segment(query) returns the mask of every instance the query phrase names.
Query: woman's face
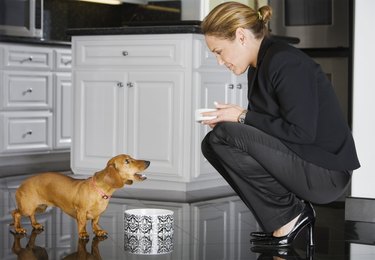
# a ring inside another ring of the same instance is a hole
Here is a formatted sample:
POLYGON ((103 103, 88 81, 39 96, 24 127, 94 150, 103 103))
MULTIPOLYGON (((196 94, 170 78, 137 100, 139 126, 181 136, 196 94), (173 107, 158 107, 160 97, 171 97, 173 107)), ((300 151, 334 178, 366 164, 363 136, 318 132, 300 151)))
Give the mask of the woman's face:
MULTIPOLYGON (((253 44, 249 40, 251 35, 236 34, 236 38, 232 41, 227 39, 222 39, 214 36, 206 35, 205 40, 208 47, 214 54, 217 60, 220 65, 224 65, 235 74, 239 75, 245 72, 249 66, 249 65, 256 66, 257 53, 259 49, 253 48, 253 44)), ((251 33, 247 30, 243 31, 246 32, 251 33)))

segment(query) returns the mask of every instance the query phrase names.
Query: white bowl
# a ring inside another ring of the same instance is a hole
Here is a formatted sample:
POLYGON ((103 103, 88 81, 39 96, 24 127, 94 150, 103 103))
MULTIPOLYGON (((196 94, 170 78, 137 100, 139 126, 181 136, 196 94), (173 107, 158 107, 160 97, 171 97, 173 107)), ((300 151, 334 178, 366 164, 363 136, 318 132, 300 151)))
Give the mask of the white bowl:
POLYGON ((164 209, 159 209, 146 208, 142 209, 136 209, 126 210, 124 213, 124 245, 125 251, 135 254, 165 254, 173 251, 173 234, 174 226, 173 211, 164 209))
POLYGON ((203 116, 202 113, 207 112, 212 112, 217 111, 217 109, 211 108, 200 108, 202 109, 197 109, 195 112, 195 120, 198 122, 206 120, 210 120, 216 118, 216 116, 203 116))

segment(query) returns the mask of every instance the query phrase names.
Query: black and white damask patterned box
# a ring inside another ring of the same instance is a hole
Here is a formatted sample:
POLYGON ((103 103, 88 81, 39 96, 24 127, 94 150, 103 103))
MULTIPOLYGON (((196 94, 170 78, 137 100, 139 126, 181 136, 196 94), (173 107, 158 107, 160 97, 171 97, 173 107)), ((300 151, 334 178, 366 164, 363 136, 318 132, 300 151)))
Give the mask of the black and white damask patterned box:
POLYGON ((136 209, 126 210, 124 214, 124 245, 125 251, 135 254, 165 254, 173 252, 173 236, 174 226, 173 211, 162 209, 156 209, 146 208, 144 209, 136 209))

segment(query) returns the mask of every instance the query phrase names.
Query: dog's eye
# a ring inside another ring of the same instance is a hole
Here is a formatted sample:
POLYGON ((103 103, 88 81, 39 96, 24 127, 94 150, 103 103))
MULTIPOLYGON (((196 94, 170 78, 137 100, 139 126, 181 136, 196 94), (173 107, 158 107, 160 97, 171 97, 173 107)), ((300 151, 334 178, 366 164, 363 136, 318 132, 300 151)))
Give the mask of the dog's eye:
POLYGON ((130 163, 130 160, 129 159, 125 159, 125 163, 128 164, 130 163))

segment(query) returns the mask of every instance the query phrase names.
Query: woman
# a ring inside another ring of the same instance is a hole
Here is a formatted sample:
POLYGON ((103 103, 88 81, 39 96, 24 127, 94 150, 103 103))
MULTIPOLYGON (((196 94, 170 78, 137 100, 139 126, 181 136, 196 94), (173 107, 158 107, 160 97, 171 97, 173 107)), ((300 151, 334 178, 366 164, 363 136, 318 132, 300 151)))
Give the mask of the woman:
POLYGON ((305 227, 309 227, 310 235, 310 245, 313 245, 313 228, 315 220, 315 214, 310 202, 322 204, 334 201, 344 193, 350 182, 352 170, 360 167, 351 133, 343 115, 331 84, 319 65, 301 51, 285 43, 276 41, 269 37, 266 23, 271 19, 272 11, 269 6, 263 6, 257 12, 247 6, 236 2, 228 2, 215 7, 204 20, 201 26, 208 47, 215 55, 220 65, 224 65, 236 75, 248 72, 248 105, 246 109, 233 104, 217 104, 218 111, 204 113, 205 116, 216 116, 216 118, 202 122, 213 128, 202 141, 202 152, 207 159, 227 181, 253 213, 265 232, 252 232, 252 242, 257 245, 276 246, 290 245, 298 233, 305 227))

